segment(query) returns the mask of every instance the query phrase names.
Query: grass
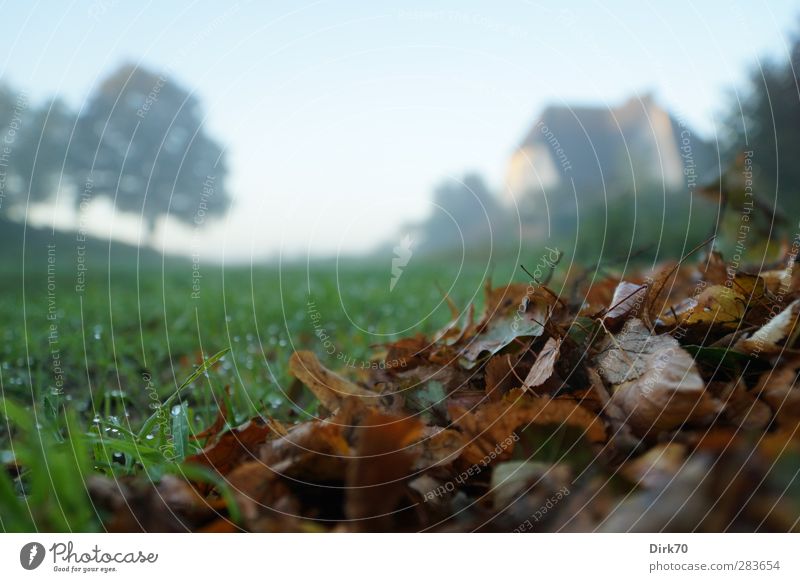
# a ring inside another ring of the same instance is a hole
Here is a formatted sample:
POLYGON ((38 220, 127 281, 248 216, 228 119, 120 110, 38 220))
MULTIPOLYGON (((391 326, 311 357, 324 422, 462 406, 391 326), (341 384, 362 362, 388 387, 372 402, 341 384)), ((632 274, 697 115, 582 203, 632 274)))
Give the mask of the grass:
MULTIPOLYGON (((163 265, 150 259, 138 270, 132 261, 113 261, 111 269, 97 252, 87 266, 84 289, 78 293, 75 255, 54 253, 49 272, 48 253, 37 252, 26 258, 24 277, 13 264, 0 269, 0 334, 0 380, 1 400, 0 459, 7 469, 0 471, 0 529, 7 531, 96 531, 103 526, 86 493, 85 483, 92 473, 116 477, 143 473, 156 482, 165 473, 191 474, 192 478, 214 480, 215 476, 181 463, 185 457, 200 450, 191 436, 212 423, 223 403, 233 412, 229 424, 237 424, 257 415, 269 415, 289 422, 306 418, 317 406, 307 391, 294 387, 286 369, 289 357, 295 349, 313 349, 331 368, 366 365, 375 345, 418 332, 429 333, 448 322, 451 314, 440 289, 445 289, 459 306, 480 301, 487 268, 477 261, 413 260, 390 293, 391 261, 321 262, 309 265, 237 267, 201 266, 199 280, 189 262, 170 260, 163 265)), ((514 257, 493 269, 494 281, 526 280, 525 274, 513 270, 514 257)))

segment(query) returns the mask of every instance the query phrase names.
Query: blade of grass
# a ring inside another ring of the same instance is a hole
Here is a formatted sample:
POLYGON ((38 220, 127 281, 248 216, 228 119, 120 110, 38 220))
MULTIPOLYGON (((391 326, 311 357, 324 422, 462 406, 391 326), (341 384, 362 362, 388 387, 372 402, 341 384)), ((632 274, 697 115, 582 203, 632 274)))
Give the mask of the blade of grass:
POLYGON ((171 412, 172 422, 172 434, 174 441, 176 456, 176 460, 182 462, 187 455, 189 443, 188 405, 185 401, 174 407, 171 412))
POLYGON ((5 532, 13 532, 34 531, 27 511, 18 495, 10 478, 3 469, 0 473, 0 504, 3 508, 0 518, 0 524, 5 532))
MULTIPOLYGON (((173 394, 166 399, 161 405, 169 410, 173 401, 175 400, 183 389, 188 386, 198 378, 205 373, 231 349, 226 347, 204 361, 193 373, 189 375, 173 394)), ((139 439, 144 438, 152 429, 158 420, 160 410, 156 410, 143 424, 138 434, 139 439)))

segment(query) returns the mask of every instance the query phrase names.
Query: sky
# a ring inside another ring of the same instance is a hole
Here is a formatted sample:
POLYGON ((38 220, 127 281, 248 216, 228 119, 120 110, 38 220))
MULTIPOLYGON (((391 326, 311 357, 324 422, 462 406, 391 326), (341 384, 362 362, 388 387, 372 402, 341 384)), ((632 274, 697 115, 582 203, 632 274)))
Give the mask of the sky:
MULTIPOLYGON (((105 75, 124 61, 163 71, 196 93, 207 114, 207 131, 226 146, 234 205, 229 214, 198 234, 174 224, 163 224, 153 245, 168 252, 201 253, 206 257, 229 261, 367 251, 398 236, 404 225, 423 218, 431 211, 431 194, 437 183, 479 171, 494 190, 501 191, 508 158, 546 104, 595 104, 612 107, 632 97, 653 93, 660 104, 684 118, 695 131, 713 140, 723 114, 750 71, 764 58, 785 58, 800 12, 798 3, 766 0, 539 2, 535 1, 261 2, 125 2, 118 0, 1 2, 0 81, 25 90, 34 102, 57 94, 78 109, 105 75)), ((137 221, 98 204, 92 211, 90 227, 94 234, 135 241, 138 237, 137 221)), ((62 229, 75 225, 70 207, 34 208, 29 220, 62 229)))

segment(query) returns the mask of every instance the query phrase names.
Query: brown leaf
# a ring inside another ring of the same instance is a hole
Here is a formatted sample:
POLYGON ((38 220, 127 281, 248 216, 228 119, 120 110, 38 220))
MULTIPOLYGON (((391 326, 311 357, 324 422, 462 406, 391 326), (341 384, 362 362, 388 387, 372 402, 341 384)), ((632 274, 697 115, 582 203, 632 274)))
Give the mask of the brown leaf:
POLYGON ((291 374, 305 384, 315 395, 326 409, 333 411, 339 407, 343 399, 349 397, 356 397, 365 399, 371 404, 376 404, 380 395, 370 391, 338 375, 324 367, 319 361, 314 353, 309 351, 299 351, 292 354, 289 363, 289 370, 291 374))
POLYGON ((724 405, 723 416, 728 422, 738 427, 753 430, 766 428, 772 417, 772 411, 766 403, 757 398, 758 391, 749 392, 742 378, 737 378, 736 380, 719 385, 713 384, 709 385, 708 390, 724 405))
POLYGON ((641 436, 675 428, 686 422, 700 423, 709 422, 721 409, 721 405, 706 392, 704 382, 697 370, 692 358, 672 336, 652 334, 639 320, 631 319, 625 325, 621 333, 606 338, 601 345, 601 350, 595 360, 599 365, 598 372, 610 384, 615 386, 609 410, 620 421, 629 425, 634 432, 641 436))
POLYGON ((650 357, 665 350, 672 349, 679 347, 678 341, 668 335, 659 335, 652 333, 639 319, 630 319, 625 324, 621 332, 615 335, 609 335, 599 343, 594 360, 598 372, 605 381, 613 385, 636 379, 646 371, 650 357))
POLYGON ((660 266, 650 277, 642 311, 641 318, 651 330, 654 326, 659 314, 670 303, 668 298, 670 290, 676 286, 679 264, 675 263, 671 263, 660 266))
POLYGON ((491 401, 497 401, 501 399, 503 395, 513 388, 521 384, 515 375, 511 354, 501 354, 490 358, 485 367, 485 392, 491 401))
POLYGON ((402 338, 386 346, 387 352, 385 358, 385 362, 387 362, 387 368, 391 371, 403 372, 428 363, 427 354, 430 350, 433 344, 422 334, 418 334, 412 337, 402 338))
POLYGON ((800 370, 800 359, 796 358, 782 363, 774 369, 764 373, 761 377, 755 391, 770 406, 780 425, 793 426, 800 418, 800 387, 797 382, 798 374, 800 370))
POLYGON ((702 325, 722 327, 736 327, 744 317, 748 304, 744 295, 723 285, 714 285, 703 290, 700 294, 666 310, 660 317, 661 322, 668 326, 689 326, 702 325))
POLYGON ((342 431, 348 427, 329 421, 309 421, 290 428, 286 436, 269 442, 260 452, 260 459, 269 469, 282 476, 305 481, 320 482, 340 479, 344 479, 345 460, 351 456, 352 448, 342 431))
POLYGON ((670 338, 675 344, 648 355, 636 354, 638 375, 617 385, 610 400, 624 415, 622 421, 626 423, 640 436, 676 428, 685 423, 709 423, 721 409, 721 405, 705 389, 705 384, 697 371, 693 359, 686 351, 679 347, 674 339, 670 338))
POLYGON ((800 269, 796 268, 795 263, 795 258, 790 255, 783 267, 779 269, 759 272, 762 278, 768 291, 775 296, 786 295, 783 300, 796 298, 800 287, 800 269))
POLYGON ((217 441, 205 447, 200 453, 186 458, 186 463, 193 463, 210 467, 222 475, 228 474, 245 456, 255 458, 254 451, 274 433, 269 421, 265 422, 261 418, 256 418, 222 434, 217 441))
MULTIPOLYGON (((609 277, 595 282, 583 293, 581 298, 583 305, 581 311, 581 315, 594 316, 613 305, 613 298, 614 292, 620 281, 618 278, 609 277)), ((591 277, 594 273, 585 273, 582 277, 591 277)))
POLYGON ((710 284, 724 284, 728 279, 729 266, 728 265, 719 251, 713 250, 709 253, 708 258, 699 262, 697 266, 698 274, 702 280, 710 284))
POLYGON ((416 385, 421 385, 431 381, 436 381, 441 383, 449 393, 458 389, 463 389, 467 386, 474 380, 475 374, 461 368, 455 361, 451 361, 449 365, 437 365, 429 364, 395 374, 397 379, 411 381, 416 385))
POLYGON ((529 461, 511 461, 498 464, 492 471, 490 488, 493 498, 493 505, 496 511, 502 511, 521 497, 534 497, 535 503, 529 503, 535 509, 542 506, 554 493, 561 491, 563 495, 554 498, 559 501, 565 493, 568 494, 568 486, 570 482, 570 469, 564 465, 550 465, 542 463, 529 461))
POLYGON ((358 521, 354 524, 358 529, 385 529, 387 523, 391 523, 389 514, 395 510, 400 499, 406 489, 406 482, 413 474, 412 468, 418 452, 412 445, 421 436, 422 424, 412 418, 392 416, 372 411, 356 431, 356 445, 355 456, 350 462, 347 474, 346 514, 349 519, 358 521))
POLYGON ((687 457, 687 449, 685 445, 677 443, 668 443, 654 446, 644 454, 624 464, 620 469, 620 474, 637 485, 653 489, 660 489, 666 486, 679 472, 687 457))
POLYGON ((606 440, 606 430, 599 418, 591 412, 570 400, 556 398, 527 396, 521 389, 515 389, 505 396, 501 402, 491 403, 480 406, 474 413, 450 404, 450 415, 465 434, 467 441, 462 458, 468 463, 481 463, 489 456, 491 461, 508 458, 512 451, 514 443, 518 438, 514 430, 532 424, 541 426, 550 425, 566 425, 580 428, 590 442, 602 442, 606 440))
POLYGON ((637 284, 625 281, 620 281, 615 290, 608 309, 604 315, 603 320, 607 328, 613 329, 620 322, 630 317, 638 317, 640 311, 647 293, 647 286, 642 284, 637 284))
POLYGON ((800 317, 800 300, 795 300, 771 319, 748 338, 740 340, 735 346, 738 351, 753 353, 757 355, 762 353, 771 354, 780 352, 792 345, 786 345, 787 340, 795 337, 800 329, 797 322, 800 317))
POLYGON ((762 276, 755 274, 740 272, 735 274, 729 284, 731 288, 744 297, 748 304, 758 301, 764 297, 767 291, 766 282, 762 276))
POLYGON ((185 481, 173 475, 164 475, 157 485, 149 480, 118 479, 112 480, 94 474, 87 482, 87 488, 96 508, 103 509, 112 515, 104 527, 110 532, 183 532, 190 531, 217 515, 217 510, 223 508, 221 503, 215 504, 204 499, 185 481))
POLYGON ((464 444, 464 439, 461 433, 455 430, 432 427, 425 427, 422 439, 415 446, 419 451, 419 455, 416 461, 415 469, 422 470, 451 463, 459 456, 464 444))
POLYGON ((523 388, 531 390, 540 386, 546 382, 553 374, 555 365, 559 357, 562 340, 551 336, 547 341, 542 349, 523 383, 523 388))
POLYGON ((276 475, 266 464, 259 460, 248 460, 237 465, 231 472, 226 475, 226 482, 235 496, 237 504, 245 520, 249 521, 255 519, 258 515, 262 504, 268 506, 274 505, 274 488, 276 475))
POLYGON ((795 455, 800 453, 800 420, 795 420, 794 423, 784 423, 774 432, 766 433, 760 438, 758 443, 760 451, 764 453, 768 458, 773 459, 786 455, 795 455))
POLYGON ((463 356, 470 362, 474 361, 483 353, 495 354, 519 337, 534 337, 542 335, 545 323, 548 319, 555 300, 540 287, 533 287, 518 282, 508 286, 491 290, 487 293, 486 307, 477 332, 463 349, 463 356))

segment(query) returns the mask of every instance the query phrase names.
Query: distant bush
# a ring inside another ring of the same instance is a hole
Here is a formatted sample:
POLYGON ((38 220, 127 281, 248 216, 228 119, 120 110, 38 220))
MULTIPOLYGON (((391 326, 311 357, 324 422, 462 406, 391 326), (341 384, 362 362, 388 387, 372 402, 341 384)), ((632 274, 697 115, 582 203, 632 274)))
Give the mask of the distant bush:
POLYGON ((629 192, 616 196, 606 203, 596 197, 587 197, 568 215, 563 214, 554 218, 551 225, 553 237, 563 249, 574 248, 576 259, 587 264, 617 262, 621 265, 628 261, 635 263, 681 257, 712 234, 716 211, 710 203, 685 191, 667 191, 652 187, 645 187, 634 193, 629 192))

